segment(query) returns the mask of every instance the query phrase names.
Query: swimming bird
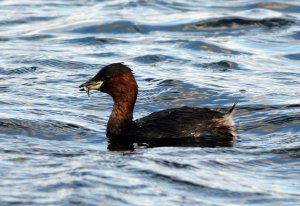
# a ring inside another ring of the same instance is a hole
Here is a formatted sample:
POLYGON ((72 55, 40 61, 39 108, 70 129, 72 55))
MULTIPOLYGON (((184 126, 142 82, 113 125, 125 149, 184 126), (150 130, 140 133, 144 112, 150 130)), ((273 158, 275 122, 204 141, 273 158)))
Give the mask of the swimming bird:
POLYGON ((145 117, 133 121, 133 112, 138 93, 138 86, 131 69, 122 63, 113 63, 104 67, 92 78, 79 86, 81 91, 85 91, 88 93, 93 90, 97 90, 108 94, 112 97, 114 104, 112 111, 107 124, 106 134, 110 139, 121 140, 144 143, 154 146, 159 145, 177 145, 186 144, 191 145, 206 141, 213 142, 228 142, 234 140, 236 136, 236 131, 232 119, 232 115, 236 105, 235 103, 227 112, 203 108, 195 108, 189 107, 173 108, 155 112, 145 117))

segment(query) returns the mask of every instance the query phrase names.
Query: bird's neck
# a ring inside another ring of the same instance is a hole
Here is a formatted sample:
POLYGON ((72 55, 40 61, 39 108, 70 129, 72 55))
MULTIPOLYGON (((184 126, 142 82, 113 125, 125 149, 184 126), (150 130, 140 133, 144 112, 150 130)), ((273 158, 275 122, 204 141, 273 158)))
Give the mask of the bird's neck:
POLYGON ((113 98, 114 100, 114 106, 108 122, 107 128, 107 132, 108 136, 116 136, 124 134, 126 131, 130 126, 132 124, 133 116, 134 105, 136 100, 136 95, 126 96, 128 95, 122 95, 117 98, 113 98))
POLYGON ((111 87, 107 93, 112 96, 114 102, 114 106, 108 122, 107 129, 107 137, 126 135, 126 132, 130 127, 132 123, 134 106, 135 104, 138 92, 138 87, 132 73, 127 73, 122 75, 115 79, 112 83, 113 87, 111 87))

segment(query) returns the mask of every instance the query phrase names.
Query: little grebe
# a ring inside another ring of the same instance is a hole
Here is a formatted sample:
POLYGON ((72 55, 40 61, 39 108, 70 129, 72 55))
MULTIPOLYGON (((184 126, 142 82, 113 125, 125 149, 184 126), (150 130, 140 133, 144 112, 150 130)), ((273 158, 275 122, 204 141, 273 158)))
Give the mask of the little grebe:
POLYGON ((164 140, 170 142, 199 142, 204 140, 215 141, 231 141, 235 139, 236 134, 233 126, 233 122, 231 118, 235 105, 227 112, 217 111, 206 108, 192 108, 188 107, 174 108, 156 112, 137 120, 133 121, 133 112, 138 92, 138 87, 131 69, 121 63, 115 63, 104 67, 91 79, 80 86, 80 91, 86 91, 89 96, 89 91, 94 90, 99 90, 112 96, 114 102, 114 106, 107 125, 107 137, 117 139, 130 139, 133 141, 142 142, 154 145, 157 142, 164 140))

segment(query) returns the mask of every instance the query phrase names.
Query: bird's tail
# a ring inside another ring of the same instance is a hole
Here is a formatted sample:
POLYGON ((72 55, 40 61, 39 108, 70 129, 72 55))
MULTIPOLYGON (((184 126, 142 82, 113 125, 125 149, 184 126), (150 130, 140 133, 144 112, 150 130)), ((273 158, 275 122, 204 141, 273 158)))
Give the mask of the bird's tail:
POLYGON ((235 108, 237 104, 237 102, 234 103, 234 104, 227 113, 228 116, 231 117, 233 115, 235 108))

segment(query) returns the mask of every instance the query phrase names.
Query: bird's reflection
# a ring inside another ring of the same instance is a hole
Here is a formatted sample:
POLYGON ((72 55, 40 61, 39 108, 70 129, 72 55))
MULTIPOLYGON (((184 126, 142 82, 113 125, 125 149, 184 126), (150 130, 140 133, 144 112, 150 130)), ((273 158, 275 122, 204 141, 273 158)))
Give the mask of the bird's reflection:
POLYGON ((155 139, 135 139, 121 138, 123 139, 117 138, 108 138, 108 150, 113 151, 132 151, 136 149, 137 147, 139 148, 143 147, 144 148, 165 147, 205 147, 209 148, 224 147, 230 147, 234 146, 235 142, 236 141, 230 141, 223 139, 218 139, 216 142, 216 139, 208 138, 200 140, 202 141, 189 139, 187 140, 169 138, 171 139, 159 139, 161 140, 155 139))

